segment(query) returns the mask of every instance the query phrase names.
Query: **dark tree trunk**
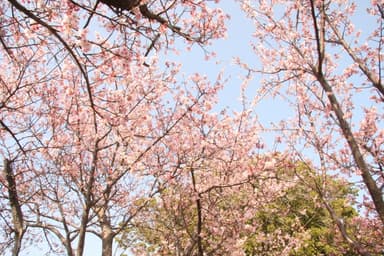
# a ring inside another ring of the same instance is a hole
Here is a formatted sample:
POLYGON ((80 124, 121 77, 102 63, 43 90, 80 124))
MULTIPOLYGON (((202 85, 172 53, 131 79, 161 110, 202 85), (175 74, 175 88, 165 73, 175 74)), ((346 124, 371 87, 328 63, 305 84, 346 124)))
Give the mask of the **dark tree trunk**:
POLYGON ((23 221, 23 215, 17 192, 17 187, 15 178, 11 164, 13 162, 5 158, 4 163, 4 173, 6 177, 9 200, 10 205, 12 214, 12 218, 14 235, 14 245, 12 251, 12 255, 15 256, 19 255, 22 239, 25 232, 23 221))

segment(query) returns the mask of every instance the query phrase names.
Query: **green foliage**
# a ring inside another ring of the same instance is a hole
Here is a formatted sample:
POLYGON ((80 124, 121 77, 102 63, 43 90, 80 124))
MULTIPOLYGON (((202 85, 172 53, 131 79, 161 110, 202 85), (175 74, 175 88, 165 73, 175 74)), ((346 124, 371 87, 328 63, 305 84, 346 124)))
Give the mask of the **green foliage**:
POLYGON ((300 246, 294 247, 289 253, 289 255, 296 256, 321 255, 338 255, 353 256, 358 254, 350 251, 347 244, 339 237, 336 227, 328 212, 321 202, 317 190, 318 184, 326 184, 330 199, 329 203, 340 217, 349 222, 353 217, 357 216, 357 212, 348 202, 347 197, 356 194, 353 189, 339 180, 334 179, 328 176, 322 177, 313 174, 305 164, 297 164, 292 173, 279 174, 289 178, 300 177, 299 181, 293 186, 286 190, 285 194, 259 211, 253 219, 249 220, 249 224, 257 226, 257 232, 248 237, 245 243, 244 248, 246 255, 250 256, 257 255, 271 255, 283 250, 289 239, 296 238, 300 241, 300 246), (269 238, 264 240, 259 237, 269 238), (271 236, 276 238, 271 240, 271 236))
MULTIPOLYGON (((239 231, 244 241, 243 246, 246 256, 261 256, 280 255, 284 250, 284 255, 299 256, 322 255, 353 256, 358 255, 351 251, 338 232, 338 229, 324 205, 317 189, 321 185, 325 186, 327 193, 327 201, 333 208, 337 215, 349 224, 353 218, 357 216, 357 212, 348 201, 348 197, 354 196, 356 192, 347 184, 330 176, 314 174, 306 164, 298 163, 290 167, 276 171, 276 179, 291 185, 278 197, 266 203, 259 209, 255 209, 256 214, 246 221, 248 226, 253 227, 252 232, 245 228, 239 231), (297 241, 295 245, 290 245, 290 241, 297 241), (289 252, 285 251, 289 245, 289 252)), ((196 233, 197 217, 195 200, 181 187, 175 190, 167 189, 162 191, 159 197, 148 202, 143 216, 136 221, 135 225, 121 236, 119 242, 121 246, 128 243, 150 255, 182 255, 187 252, 189 247, 196 249, 193 240, 196 233)), ((230 219, 233 217, 229 213, 236 208, 241 212, 253 195, 239 187, 231 193, 224 193, 220 190, 213 190, 202 199, 205 207, 213 212, 217 212, 217 218, 230 219)), ((206 215, 202 228, 204 236, 203 246, 207 251, 214 250, 213 245, 219 244, 221 238, 211 232, 211 228, 217 224, 208 220, 206 215)), ((253 184, 255 188, 263 186, 263 182, 256 179, 253 184)), ((354 225, 348 225, 351 229, 354 225)))
POLYGON ((147 204, 141 215, 136 218, 131 228, 125 230, 122 236, 119 237, 117 241, 120 247, 125 248, 133 247, 137 249, 138 254, 145 252, 145 255, 169 255, 170 252, 174 252, 188 247, 189 234, 192 234, 197 221, 195 209, 192 207, 193 201, 189 200, 184 201, 180 198, 174 197, 175 192, 170 189, 164 189, 159 197, 153 198, 147 204), (167 200, 169 196, 173 200, 167 200))

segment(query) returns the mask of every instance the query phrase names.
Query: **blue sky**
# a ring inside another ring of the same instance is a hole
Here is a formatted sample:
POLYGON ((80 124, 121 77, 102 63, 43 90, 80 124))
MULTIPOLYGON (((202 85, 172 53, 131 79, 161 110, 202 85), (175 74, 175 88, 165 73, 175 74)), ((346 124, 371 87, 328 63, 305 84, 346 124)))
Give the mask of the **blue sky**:
MULTIPOLYGON (((212 111, 219 111, 227 106, 230 111, 234 110, 238 111, 242 109, 240 100, 242 79, 247 73, 234 62, 234 58, 238 57, 243 61, 253 66, 257 66, 258 60, 251 47, 252 36, 254 29, 251 19, 250 21, 241 10, 238 2, 222 0, 219 5, 225 13, 230 15, 231 18, 227 21, 228 38, 214 41, 211 46, 207 47, 207 50, 217 52, 217 57, 208 61, 205 60, 204 51, 198 46, 193 47, 191 51, 181 51, 179 55, 168 55, 167 57, 183 64, 182 71, 186 76, 195 72, 207 75, 213 83, 220 71, 224 71, 224 80, 228 79, 225 87, 219 94, 219 103, 212 111)), ((268 124, 281 118, 286 117, 288 113, 284 107, 284 102, 278 99, 264 101, 257 105, 256 109, 256 113, 263 124, 268 124)), ((254 78, 251 82, 246 94, 248 100, 252 100, 259 85, 260 76, 254 78)))

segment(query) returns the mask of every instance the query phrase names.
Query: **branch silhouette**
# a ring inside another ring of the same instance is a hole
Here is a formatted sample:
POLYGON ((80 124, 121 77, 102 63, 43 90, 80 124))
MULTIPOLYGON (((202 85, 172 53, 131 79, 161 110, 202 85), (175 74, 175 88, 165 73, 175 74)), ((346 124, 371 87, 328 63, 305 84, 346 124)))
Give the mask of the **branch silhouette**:
POLYGON ((147 4, 139 4, 142 2, 139 0, 124 1, 114 0, 100 0, 101 3, 105 4, 113 10, 117 12, 118 14, 122 12, 123 11, 130 11, 135 8, 138 7, 140 12, 142 16, 148 19, 148 20, 155 21, 167 27, 172 31, 177 34, 183 37, 189 41, 193 41, 193 38, 189 35, 185 33, 182 32, 180 27, 171 24, 169 21, 157 14, 150 10, 150 9, 147 4))

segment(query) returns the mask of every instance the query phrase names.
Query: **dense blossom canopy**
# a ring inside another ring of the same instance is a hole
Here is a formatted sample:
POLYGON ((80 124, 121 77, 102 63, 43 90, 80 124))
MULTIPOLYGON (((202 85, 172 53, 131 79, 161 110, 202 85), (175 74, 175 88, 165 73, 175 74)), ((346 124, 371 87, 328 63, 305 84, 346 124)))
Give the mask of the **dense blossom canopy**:
POLYGON ((167 53, 179 53, 197 46, 210 58, 218 54, 209 51, 213 41, 227 37, 226 22, 230 18, 220 7, 220 0, 137 0, 127 1, 105 0, 5 0, 0 2, 0 166, 0 254, 16 255, 28 253, 32 247, 52 255, 84 256, 86 237, 92 235, 101 240, 102 256, 113 256, 115 246, 135 255, 255 255, 299 255, 313 249, 317 253, 376 255, 383 249, 384 204, 383 200, 384 114, 383 63, 384 2, 372 1, 364 6, 373 21, 368 31, 357 31, 352 19, 360 4, 351 1, 283 0, 235 1, 254 25, 252 48, 261 65, 235 60, 249 74, 242 85, 243 92, 255 82, 259 87, 253 104, 248 104, 244 94, 241 111, 214 110, 219 91, 226 85, 221 73, 214 79, 199 73, 185 73, 181 64, 169 58, 167 53), (297 117, 269 125, 260 123, 252 108, 268 96, 284 98, 297 117), (270 130, 279 132, 274 141, 263 141, 262 135, 270 130), (314 218, 325 227, 319 227, 308 219, 314 218), (323 210, 320 215, 311 211, 310 207, 323 210), (262 82, 250 79, 262 74, 262 82))

